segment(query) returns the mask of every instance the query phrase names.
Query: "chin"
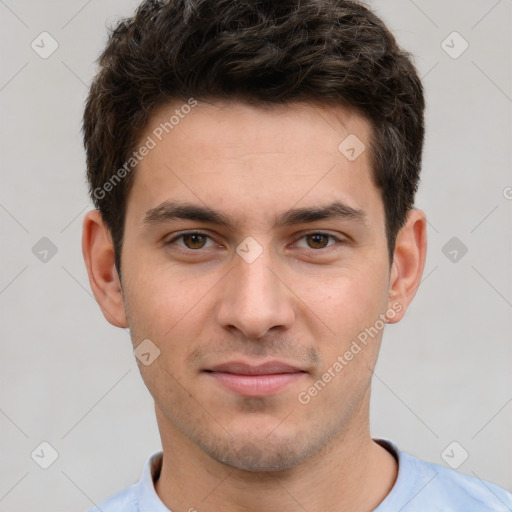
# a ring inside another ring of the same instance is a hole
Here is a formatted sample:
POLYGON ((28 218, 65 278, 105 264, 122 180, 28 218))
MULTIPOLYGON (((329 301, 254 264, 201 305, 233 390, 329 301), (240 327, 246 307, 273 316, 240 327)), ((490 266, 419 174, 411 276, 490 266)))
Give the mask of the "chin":
POLYGON ((245 435, 236 440, 235 436, 213 443, 200 443, 202 450, 215 460, 228 466, 242 470, 254 472, 263 471, 280 471, 289 469, 297 466, 316 452, 315 447, 293 438, 284 439, 275 437, 271 439, 267 437, 259 438, 255 435, 249 436, 245 435))

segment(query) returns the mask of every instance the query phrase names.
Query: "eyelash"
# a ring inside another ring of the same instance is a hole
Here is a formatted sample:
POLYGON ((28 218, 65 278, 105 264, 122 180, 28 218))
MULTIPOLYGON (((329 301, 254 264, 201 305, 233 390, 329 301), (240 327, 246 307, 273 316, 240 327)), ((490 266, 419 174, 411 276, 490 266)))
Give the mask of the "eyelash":
MULTIPOLYGON (((169 240, 163 243, 165 246, 172 245, 178 240, 188 235, 198 235, 206 238, 212 240, 211 236, 203 232, 199 231, 186 231, 188 232, 183 232, 169 240)), ((322 235, 334 240, 339 244, 345 241, 329 233, 318 231, 313 231, 304 234, 296 240, 299 241, 308 236, 315 235, 322 235)), ((335 243, 322 248, 317 249, 311 248, 303 249, 311 252, 318 253, 324 251, 336 245, 338 245, 335 243)), ((201 252, 203 248, 197 249, 183 248, 178 246, 179 250, 183 251, 188 253, 201 252)))

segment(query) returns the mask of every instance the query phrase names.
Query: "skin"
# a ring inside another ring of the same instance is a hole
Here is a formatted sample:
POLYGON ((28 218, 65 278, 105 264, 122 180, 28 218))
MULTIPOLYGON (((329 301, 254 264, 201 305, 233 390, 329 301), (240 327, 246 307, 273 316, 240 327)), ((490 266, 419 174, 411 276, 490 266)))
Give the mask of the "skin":
MULTIPOLYGON (((125 234, 121 259, 122 287, 116 271, 111 237, 97 210, 86 214, 83 227, 83 252, 93 292, 107 320, 118 327, 129 327, 134 347, 149 338, 161 353, 150 365, 137 364, 153 398, 164 454, 161 474, 154 488, 164 504, 175 512, 191 510, 204 511, 324 511, 373 510, 390 491, 398 475, 395 459, 371 438, 369 426, 370 383, 381 343, 382 329, 332 378, 332 366, 363 330, 387 314, 387 323, 400 322, 419 285, 426 255, 426 217, 421 210, 413 209, 398 235, 392 264, 388 258, 383 201, 371 177, 368 149, 352 162, 337 149, 348 134, 355 134, 369 148, 371 126, 367 120, 347 107, 297 103, 266 109, 219 101, 199 104, 138 164, 127 203, 125 234), (270 396, 244 396, 220 386, 204 369, 230 360, 258 364, 275 358, 304 370, 289 386, 270 396), (147 212, 167 201, 177 200, 209 207, 232 217, 233 227, 180 219, 147 225, 143 220, 147 212), (280 213, 291 208, 323 206, 335 200, 364 212, 364 220, 337 218, 286 226, 275 223, 280 213), (238 255, 235 249, 250 235, 264 251, 250 264, 238 255), (309 389, 331 368, 331 380, 305 405, 298 400, 299 393, 309 389), (208 237, 173 239, 188 230, 198 230, 208 237), (320 232, 337 238, 305 236, 320 232)), ((175 102, 156 110, 140 143, 181 105, 175 102)))

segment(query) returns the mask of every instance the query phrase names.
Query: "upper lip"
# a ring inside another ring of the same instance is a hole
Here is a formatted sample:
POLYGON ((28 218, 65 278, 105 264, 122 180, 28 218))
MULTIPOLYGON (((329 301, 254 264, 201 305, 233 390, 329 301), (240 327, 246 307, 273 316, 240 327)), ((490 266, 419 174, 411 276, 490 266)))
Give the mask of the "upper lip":
POLYGON ((304 372, 299 368, 294 366, 280 361, 271 361, 257 365, 253 365, 241 362, 231 362, 223 363, 207 369, 205 371, 229 373, 243 375, 263 375, 274 374, 289 373, 304 372))

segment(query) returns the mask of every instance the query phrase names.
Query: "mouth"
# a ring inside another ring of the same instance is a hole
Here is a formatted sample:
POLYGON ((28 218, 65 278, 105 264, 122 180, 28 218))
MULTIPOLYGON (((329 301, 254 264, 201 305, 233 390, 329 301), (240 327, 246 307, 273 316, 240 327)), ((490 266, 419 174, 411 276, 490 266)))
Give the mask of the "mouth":
POLYGON ((305 376, 307 372, 299 368, 280 361, 271 361, 258 365, 253 365, 241 362, 234 362, 224 363, 202 371, 206 376, 222 387, 240 395, 250 397, 258 397, 275 395, 276 394, 305 376))

